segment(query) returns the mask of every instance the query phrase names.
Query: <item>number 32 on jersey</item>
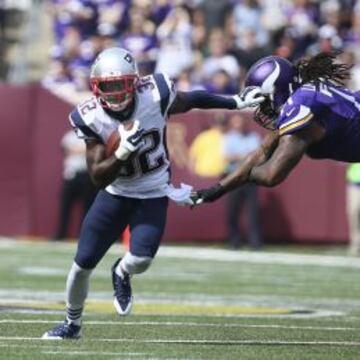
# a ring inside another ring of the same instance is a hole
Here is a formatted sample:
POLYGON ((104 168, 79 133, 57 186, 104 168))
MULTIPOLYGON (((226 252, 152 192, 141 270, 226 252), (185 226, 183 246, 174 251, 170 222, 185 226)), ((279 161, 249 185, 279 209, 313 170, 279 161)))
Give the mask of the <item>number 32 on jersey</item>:
POLYGON ((128 162, 123 166, 121 168, 119 172, 118 177, 124 177, 128 178, 130 177, 146 175, 155 171, 165 166, 168 166, 168 162, 166 157, 166 153, 163 152, 159 153, 157 151, 162 141, 161 136, 159 129, 154 128, 145 131, 143 137, 145 145, 139 151, 135 156, 130 158, 128 162))

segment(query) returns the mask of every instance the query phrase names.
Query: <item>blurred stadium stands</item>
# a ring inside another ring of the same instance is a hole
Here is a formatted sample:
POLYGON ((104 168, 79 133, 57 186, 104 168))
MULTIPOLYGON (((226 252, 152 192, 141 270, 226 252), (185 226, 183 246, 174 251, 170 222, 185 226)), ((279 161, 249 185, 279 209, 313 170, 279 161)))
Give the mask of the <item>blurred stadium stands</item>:
MULTIPOLYGON (((321 51, 343 50, 342 61, 354 63, 353 76, 349 88, 360 89, 360 0, 350 0, 173 0, 2 0, 0 5, 0 78, 4 83, 22 85, 19 90, 28 94, 26 84, 39 81, 44 88, 75 104, 89 93, 88 80, 90 64, 102 49, 109 46, 124 46, 134 53, 139 62, 141 74, 146 74, 158 70, 170 72, 180 90, 203 88, 216 93, 231 94, 240 89, 248 68, 257 60, 265 55, 276 54, 292 60, 321 51)), ((342 166, 327 163, 314 167, 306 160, 286 184, 268 195, 264 202, 267 211, 271 213, 267 228, 274 238, 299 239, 303 238, 324 241, 343 241, 347 238, 344 210, 344 183, 342 166), (299 195, 299 180, 303 179, 310 192, 303 186, 303 194, 299 195), (306 222, 301 222, 299 216, 306 216, 306 222), (275 213, 274 208, 283 211, 275 213), (317 194, 318 202, 313 201, 317 194)), ((62 125, 56 125, 51 136, 56 145, 66 127, 66 112, 71 107, 60 105, 51 99, 46 102, 58 112, 56 119, 64 119, 62 125)), ((36 226, 29 223, 19 233, 30 232, 45 235, 50 233, 48 217, 43 222, 43 226, 37 223, 42 220, 33 216, 36 226)), ((35 119, 44 118, 47 110, 39 105, 31 108, 35 119)), ((59 163, 53 170, 60 177, 60 154, 56 158, 59 163)), ((193 217, 189 215, 185 222, 184 229, 189 225, 193 217)), ((171 218, 169 225, 179 221, 171 218)), ((216 235, 221 237, 221 225, 216 235)), ((46 211, 35 213, 41 217, 46 211)), ((28 147, 28 151, 37 151, 32 147, 28 147)), ((46 122, 41 119, 41 126, 45 126, 46 122)), ((212 218, 216 221, 216 210, 212 218)), ((201 236, 200 230, 194 235, 201 236)))
MULTIPOLYGON (((359 64, 360 18, 360 2, 356 0, 226 0, 220 1, 206 0, 22 0, 2 0, 0 4, 1 44, 2 59, 1 76, 3 80, 17 83, 39 80, 48 88, 64 87, 77 91, 88 90, 87 78, 89 66, 99 51, 108 46, 117 45, 128 48, 137 56, 142 74, 156 70, 167 71, 185 88, 202 87, 214 92, 230 93, 239 88, 249 66, 262 56, 269 54, 276 54, 295 60, 302 56, 320 51, 343 50, 345 60, 359 64)), ((359 86, 358 66, 355 65, 353 86, 359 86)))

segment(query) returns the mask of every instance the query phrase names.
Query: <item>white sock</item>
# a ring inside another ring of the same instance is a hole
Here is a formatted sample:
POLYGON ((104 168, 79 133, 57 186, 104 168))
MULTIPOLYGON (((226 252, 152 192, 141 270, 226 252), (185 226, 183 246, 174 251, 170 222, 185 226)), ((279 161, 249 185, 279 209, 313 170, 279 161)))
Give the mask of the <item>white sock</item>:
POLYGON ((66 299, 67 307, 66 305, 67 319, 68 321, 77 325, 81 326, 81 319, 85 301, 88 293, 89 283, 89 278, 91 274, 92 270, 83 269, 74 262, 70 270, 67 278, 66 289, 66 299))
MULTIPOLYGON (((70 323, 71 323, 78 326, 81 326, 82 320, 81 321, 81 316, 80 314, 80 318, 76 319, 70 319, 68 315, 67 314, 66 318, 69 324, 70 323)), ((82 314, 82 311, 81 312, 82 314)))
POLYGON ((115 269, 115 273, 123 279, 126 272, 124 269, 124 263, 123 258, 119 263, 115 269))

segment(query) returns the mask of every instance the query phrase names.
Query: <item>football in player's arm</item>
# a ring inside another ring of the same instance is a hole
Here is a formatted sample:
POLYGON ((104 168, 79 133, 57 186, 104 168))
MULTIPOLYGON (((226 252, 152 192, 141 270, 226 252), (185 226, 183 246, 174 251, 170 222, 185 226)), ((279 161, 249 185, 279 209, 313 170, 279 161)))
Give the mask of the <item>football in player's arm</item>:
POLYGON ((110 48, 99 54, 91 69, 90 82, 94 96, 74 109, 70 115, 70 121, 79 137, 85 140, 87 149, 87 162, 90 175, 94 183, 101 188, 82 225, 76 254, 67 278, 66 293, 66 320, 44 334, 43 339, 56 339, 79 338, 81 334, 81 321, 91 273, 113 243, 118 239, 125 228, 130 225, 130 248, 123 257, 114 263, 111 274, 114 291, 114 306, 119 315, 126 315, 130 313, 133 301, 130 279, 132 275, 141 273, 147 270, 156 254, 164 230, 169 198, 179 203, 189 201, 190 188, 175 189, 170 182, 169 160, 166 145, 166 121, 169 115, 185 112, 195 108, 204 109, 238 109, 259 104, 263 99, 259 88, 249 88, 243 93, 229 97, 213 95, 203 91, 177 92, 173 83, 165 74, 160 73, 140 78, 138 74, 135 60, 129 52, 120 48, 110 48), (114 131, 119 131, 120 143, 111 156, 107 155, 107 145, 114 131))
POLYGON ((272 131, 265 138, 261 147, 246 157, 235 171, 213 186, 192 193, 193 204, 198 204, 215 201, 226 193, 248 182, 267 187, 275 186, 284 181, 305 154, 313 159, 330 159, 346 162, 360 162, 360 93, 351 91, 344 86, 344 81, 350 76, 349 67, 336 61, 336 54, 325 54, 321 53, 309 59, 303 60, 295 65, 280 57, 272 56, 261 59, 251 67, 247 75, 246 86, 258 86, 265 99, 257 108, 253 118, 264 127, 272 131))

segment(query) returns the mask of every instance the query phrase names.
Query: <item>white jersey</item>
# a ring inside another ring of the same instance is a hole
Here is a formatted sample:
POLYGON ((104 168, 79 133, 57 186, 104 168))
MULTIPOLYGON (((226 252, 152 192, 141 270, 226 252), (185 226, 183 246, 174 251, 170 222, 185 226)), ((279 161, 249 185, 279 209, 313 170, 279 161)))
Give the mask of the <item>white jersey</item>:
MULTIPOLYGON (((140 78, 136 93, 136 106, 131 119, 137 119, 144 130, 144 145, 132 159, 125 163, 115 181, 105 188, 111 194, 137 198, 151 198, 164 196, 170 180, 170 165, 166 145, 166 123, 168 110, 176 95, 176 90, 167 75, 161 73, 140 78)), ((96 98, 93 97, 76 107, 70 115, 70 121, 79 137, 83 139, 96 139, 106 144, 110 136, 119 127, 119 121, 109 115, 102 107, 96 98)))

